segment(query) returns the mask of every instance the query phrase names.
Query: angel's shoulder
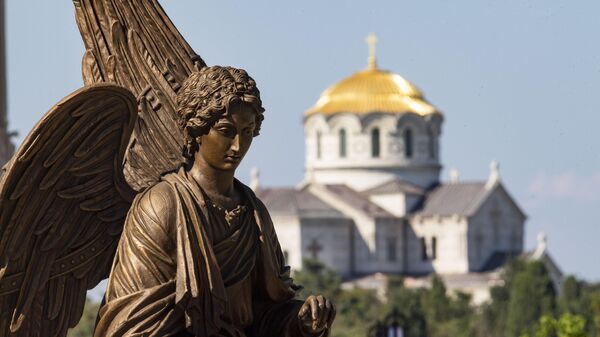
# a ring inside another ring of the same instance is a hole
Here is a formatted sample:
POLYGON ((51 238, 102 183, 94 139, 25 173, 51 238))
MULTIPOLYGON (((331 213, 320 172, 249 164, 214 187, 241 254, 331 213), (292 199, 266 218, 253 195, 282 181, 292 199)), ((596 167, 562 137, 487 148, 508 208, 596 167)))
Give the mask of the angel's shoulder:
POLYGON ((139 219, 147 219, 154 223, 164 226, 168 226, 172 221, 176 215, 177 205, 175 193, 172 185, 165 181, 161 181, 143 192, 137 196, 130 210, 130 213, 135 213, 135 216, 139 219))

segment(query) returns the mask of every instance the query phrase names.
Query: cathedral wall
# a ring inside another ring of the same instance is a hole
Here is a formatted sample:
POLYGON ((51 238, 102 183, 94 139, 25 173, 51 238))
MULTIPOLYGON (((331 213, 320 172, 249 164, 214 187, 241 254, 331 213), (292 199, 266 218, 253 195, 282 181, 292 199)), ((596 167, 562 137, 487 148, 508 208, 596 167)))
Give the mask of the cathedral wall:
POLYGON ((412 224, 405 227, 405 249, 404 253, 406 262, 405 267, 405 273, 412 275, 422 275, 431 273, 434 269, 430 260, 422 258, 422 246, 421 237, 416 233, 412 224))
POLYGON ((301 249, 302 255, 308 258, 315 258, 344 275, 348 275, 352 272, 353 266, 352 254, 353 250, 353 224, 352 220, 343 218, 338 219, 328 218, 302 218, 300 221, 301 225, 298 237, 301 241, 301 249))
POLYGON ((312 172, 312 180, 321 184, 345 184, 354 189, 361 191, 377 186, 397 178, 407 181, 419 187, 426 188, 438 181, 440 167, 424 167, 411 170, 378 169, 368 168, 344 169, 338 169, 334 168, 328 169, 320 169, 312 172))
POLYGON ((515 205, 503 188, 497 187, 491 194, 472 217, 469 226, 469 259, 472 270, 480 270, 486 263, 494 252, 501 252, 505 253, 518 254, 522 252, 524 247, 524 228, 525 218, 515 206, 515 205))
POLYGON ((392 214, 399 217, 403 217, 409 212, 422 200, 422 196, 402 193, 391 193, 389 194, 381 194, 371 195, 369 198, 370 201, 376 204, 392 214))
POLYGON ((375 272, 377 271, 374 266, 377 261, 376 251, 377 247, 377 239, 374 226, 374 223, 368 222, 370 223, 363 223, 355 224, 355 230, 352 238, 353 248, 351 252, 354 260, 354 274, 365 274, 375 272), (374 241, 374 246, 372 250, 366 240, 371 238, 371 236, 375 236, 372 241, 374 241), (365 228, 373 230, 366 231, 366 233, 362 233, 358 226, 362 226, 365 232, 365 228), (366 234, 367 238, 364 238, 366 234))
POLYGON ((430 217, 411 220, 411 227, 413 234, 411 237, 409 258, 411 258, 409 265, 409 270, 413 273, 424 273, 433 271, 442 274, 464 273, 468 271, 467 238, 467 220, 459 216, 450 216, 446 217, 430 217))
POLYGON ((372 195, 369 199, 374 203, 381 207, 392 214, 399 217, 403 217, 406 213, 406 207, 407 199, 405 194, 399 193, 389 194, 372 195))
POLYGON ((275 229, 283 252, 286 259, 286 264, 290 266, 294 270, 300 270, 302 267, 302 254, 300 234, 300 222, 297 216, 281 215, 271 214, 275 229))
POLYGON ((427 187, 438 181, 440 168, 438 154, 438 121, 432 121, 411 113, 396 115, 381 113, 373 113, 365 116, 342 112, 328 119, 321 115, 313 115, 305 121, 306 171, 319 182, 324 184, 343 183, 354 184, 356 188, 363 189, 396 177, 401 178, 418 186, 427 187), (377 151, 374 150, 374 142, 372 133, 375 128, 379 133, 377 151), (353 171, 360 171, 362 178, 357 180, 352 178, 353 171), (406 132, 410 132, 410 140, 407 140, 406 132), (345 135, 341 135, 342 129, 345 135))
POLYGON ((405 230, 403 229, 405 221, 401 218, 385 218, 376 220, 376 242, 375 261, 371 264, 365 270, 370 268, 370 272, 399 273, 403 272, 405 263, 404 248, 405 241, 404 236, 405 230))

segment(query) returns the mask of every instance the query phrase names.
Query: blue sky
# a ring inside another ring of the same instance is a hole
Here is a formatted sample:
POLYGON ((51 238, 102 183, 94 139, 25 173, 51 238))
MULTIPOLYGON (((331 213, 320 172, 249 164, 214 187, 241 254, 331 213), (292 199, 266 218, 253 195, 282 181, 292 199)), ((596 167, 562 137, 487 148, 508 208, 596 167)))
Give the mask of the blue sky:
MULTIPOLYGON (((294 185, 302 179, 304 159, 302 113, 314 103, 326 87, 366 66, 368 52, 363 38, 372 31, 379 36, 378 59, 380 67, 400 74, 423 90, 427 99, 444 113, 442 159, 446 169, 460 169, 462 180, 484 180, 487 176, 491 159, 499 160, 504 183, 529 216, 527 224, 527 248, 533 248, 538 231, 548 233, 550 251, 564 271, 594 281, 600 281, 600 270, 597 261, 600 256, 600 143, 597 130, 600 123, 600 47, 598 43, 600 1, 515 0, 499 1, 327 1, 307 0, 302 2, 272 1, 233 2, 229 1, 165 0, 163 6, 186 38, 208 64, 231 65, 246 68, 259 84, 267 112, 262 132, 239 171, 241 180, 247 180, 251 166, 260 168, 262 185, 294 185)), ((7 22, 9 97, 9 127, 19 132, 18 142, 54 103, 82 85, 80 67, 83 48, 74 19, 71 1, 27 1, 7 0, 7 22)))

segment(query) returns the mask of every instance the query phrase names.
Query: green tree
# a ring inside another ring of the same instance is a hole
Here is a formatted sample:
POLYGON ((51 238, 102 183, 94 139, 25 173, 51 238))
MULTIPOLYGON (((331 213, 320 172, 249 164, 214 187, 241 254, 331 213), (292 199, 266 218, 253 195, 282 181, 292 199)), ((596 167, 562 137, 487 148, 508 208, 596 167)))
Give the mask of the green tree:
POLYGON ((403 328, 405 337, 422 337, 426 336, 426 320, 421 301, 423 295, 424 289, 409 289, 403 286, 403 278, 391 277, 388 281, 386 298, 387 296, 387 301, 384 310, 384 317, 397 316, 400 318, 403 328))
POLYGON ((506 325, 506 318, 508 310, 508 305, 510 294, 510 289, 505 285, 501 286, 495 286, 490 289, 490 293, 491 301, 480 308, 480 312, 478 316, 474 321, 473 326, 474 334, 475 336, 496 337, 504 337, 504 333, 506 325))
MULTIPOLYGON (((585 320, 582 316, 565 313, 558 320, 549 315, 543 315, 540 319, 534 335, 536 337, 588 337, 585 327, 585 320)), ((529 334, 524 334, 520 337, 529 337, 529 334)))
POLYGON ((389 279, 386 310, 388 316, 392 313, 397 314, 397 319, 403 328, 406 337, 420 337, 424 336, 437 337, 454 337, 471 336, 471 322, 474 315, 474 311, 470 304, 471 296, 458 292, 449 297, 442 279, 435 274, 432 278, 430 288, 416 289, 409 289, 403 286, 401 279, 389 279))
POLYGON ((522 271, 515 274, 511 282, 506 323, 506 336, 519 336, 525 333, 531 334, 536 323, 542 315, 547 314, 552 315, 555 311, 555 293, 552 282, 542 262, 535 262, 527 263, 522 271))
POLYGON ((335 300, 340 295, 341 289, 341 278, 338 273, 333 270, 328 268, 321 262, 317 260, 307 259, 303 261, 303 269, 294 273, 294 282, 304 287, 303 288, 299 296, 304 299, 310 295, 322 295, 331 300, 335 300))
POLYGON ((599 336, 597 327, 599 323, 595 321, 594 304, 594 295, 596 292, 600 293, 599 285, 593 284, 589 284, 583 281, 579 280, 572 276, 570 276, 564 279, 562 290, 557 300, 559 312, 562 314, 567 313, 582 316, 586 322, 586 330, 591 337, 599 336))
POLYGON ((451 316, 450 310, 451 306, 450 301, 446 293, 446 288, 442 279, 437 275, 433 275, 431 283, 431 288, 424 292, 422 298, 422 305, 428 322, 438 322, 447 320, 451 316))
POLYGON ((591 310, 592 313, 591 318, 593 321, 594 325, 593 330, 593 334, 594 332, 596 336, 600 336, 600 291, 595 291, 590 294, 591 310))
POLYGON ((369 328, 382 317, 382 305, 374 290, 358 289, 351 289, 342 291, 336 302, 337 314, 336 321, 334 324, 332 334, 333 337, 353 337, 355 336, 366 337, 368 333, 369 328))
POLYGON ((558 308, 561 313, 566 313, 577 314, 581 313, 586 310, 584 307, 585 305, 582 300, 582 283, 572 276, 569 276, 564 279, 563 284, 562 290, 559 297, 557 302, 558 308))

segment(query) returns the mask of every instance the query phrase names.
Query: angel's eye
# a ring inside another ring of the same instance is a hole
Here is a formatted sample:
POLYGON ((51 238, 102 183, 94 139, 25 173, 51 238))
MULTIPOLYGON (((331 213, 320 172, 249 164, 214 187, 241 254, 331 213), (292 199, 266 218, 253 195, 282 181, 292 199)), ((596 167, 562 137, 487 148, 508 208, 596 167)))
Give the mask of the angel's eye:
POLYGON ((217 128, 217 130, 218 132, 227 137, 231 138, 235 137, 236 133, 236 131, 234 127, 228 126, 221 126, 217 128))
POLYGON ((243 130, 245 136, 252 136, 254 133, 254 128, 252 128, 248 127, 243 130))

